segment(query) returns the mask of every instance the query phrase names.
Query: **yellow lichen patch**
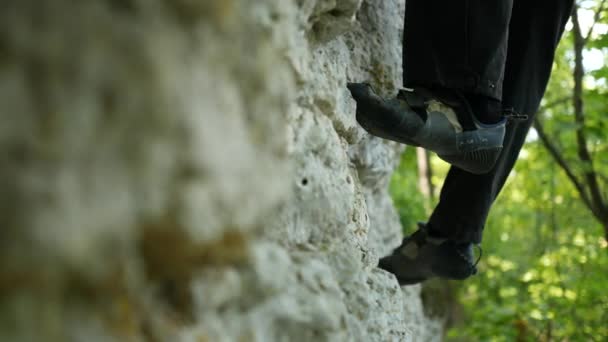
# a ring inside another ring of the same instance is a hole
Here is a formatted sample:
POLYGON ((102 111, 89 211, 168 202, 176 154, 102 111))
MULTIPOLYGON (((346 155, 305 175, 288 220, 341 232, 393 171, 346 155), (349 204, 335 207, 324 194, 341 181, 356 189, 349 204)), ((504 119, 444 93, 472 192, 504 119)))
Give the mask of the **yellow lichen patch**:
POLYGON ((97 307, 96 313, 106 326, 115 336, 120 337, 124 340, 136 339, 142 335, 141 315, 143 310, 141 310, 138 299, 128 290, 126 273, 123 267, 118 266, 114 271, 101 278, 95 279, 84 278, 78 274, 68 274, 66 277, 65 295, 70 298, 79 300, 84 305, 97 307))
MULTIPOLYGON (((54 317, 73 316, 85 315, 87 319, 99 321, 106 331, 111 335, 122 341, 139 340, 142 335, 141 323, 141 316, 146 313, 140 307, 138 298, 128 289, 126 272, 121 265, 117 264, 107 268, 110 271, 90 274, 86 274, 68 267, 43 268, 39 269, 7 270, 0 271, 0 301, 17 297, 36 299, 27 303, 27 310, 44 315, 51 311, 54 317)), ((66 327, 49 323, 43 327, 39 327, 42 334, 56 334, 63 336, 66 327)), ((7 310, 15 310, 15 306, 7 310)))
POLYGON ((167 6, 174 10, 181 21, 187 24, 191 24, 202 19, 222 28, 226 26, 234 15, 235 10, 237 7, 234 0, 208 0, 204 1, 182 0, 167 1, 167 6))
POLYGON ((51 284, 50 278, 51 276, 47 271, 35 271, 27 269, 29 270, 20 270, 10 271, 4 270, 0 271, 0 298, 17 291, 35 291, 42 290, 41 284, 51 284))
POLYGON ((194 242, 172 219, 158 224, 144 226, 140 249, 145 263, 146 272, 149 278, 160 285, 161 296, 181 315, 177 319, 186 322, 193 319, 190 282, 194 273, 198 270, 208 267, 218 267, 244 264, 247 260, 247 244, 246 238, 242 233, 231 230, 226 231, 220 239, 212 242, 194 242))
POLYGON ((200 335, 197 337, 197 341, 200 342, 208 342, 210 341, 208 337, 205 335, 200 335))
POLYGON ((256 340, 255 335, 253 331, 246 331, 238 338, 238 342, 251 342, 256 340))
POLYGON ((185 234, 183 230, 177 227, 147 226, 144 230, 141 247, 141 251, 146 264, 146 271, 151 278, 167 278, 176 279, 189 278, 193 271, 205 267, 213 266, 217 267, 229 265, 241 264, 247 260, 246 238, 242 233, 234 231, 228 231, 217 241, 206 243, 200 243, 194 242, 185 234))

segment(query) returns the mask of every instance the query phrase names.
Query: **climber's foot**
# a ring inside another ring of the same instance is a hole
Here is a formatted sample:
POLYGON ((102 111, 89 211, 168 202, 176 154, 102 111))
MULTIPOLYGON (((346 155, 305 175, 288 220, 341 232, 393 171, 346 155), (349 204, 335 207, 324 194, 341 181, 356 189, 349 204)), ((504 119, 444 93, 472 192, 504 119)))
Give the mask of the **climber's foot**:
POLYGON ((397 97, 387 100, 377 95, 368 83, 349 83, 348 88, 357 103, 356 118, 360 125, 372 135, 410 145, 422 147, 437 153, 440 158, 466 171, 478 174, 490 172, 500 154, 505 133, 506 118, 497 123, 488 125, 479 122, 472 113, 469 106, 460 99, 440 100, 431 92, 423 88, 400 90, 397 97), (454 108, 460 107, 458 112, 467 115, 467 122, 463 124, 454 108))
POLYGON ((401 246, 394 250, 392 254, 380 260, 379 267, 395 275, 400 285, 411 285, 436 277, 447 279, 462 280, 477 273, 476 264, 473 259, 473 247, 471 243, 459 243, 449 240, 430 237, 425 224, 419 224, 419 230, 404 239, 401 246))

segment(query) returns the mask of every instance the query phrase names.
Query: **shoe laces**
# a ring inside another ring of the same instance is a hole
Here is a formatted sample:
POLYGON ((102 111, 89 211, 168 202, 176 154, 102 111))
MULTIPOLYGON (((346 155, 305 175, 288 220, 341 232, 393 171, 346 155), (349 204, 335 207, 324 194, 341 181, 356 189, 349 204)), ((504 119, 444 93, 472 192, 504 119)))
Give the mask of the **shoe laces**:
POLYGON ((475 244, 475 246, 478 250, 479 254, 477 259, 472 267, 473 267, 476 273, 477 270, 477 266, 479 263, 483 255, 483 250, 480 244, 475 244))
POLYGON ((506 120, 513 121, 525 121, 529 119, 529 116, 525 114, 518 113, 514 108, 506 108, 504 109, 503 110, 503 116, 508 119, 506 120))
MULTIPOLYGON (((403 242, 404 245, 408 243, 412 238, 417 245, 427 243, 433 243, 437 245, 442 243, 446 241, 446 239, 434 238, 429 235, 427 225, 423 223, 418 223, 419 231, 423 234, 415 237, 416 234, 413 234, 406 238, 403 242)), ((478 256, 476 260, 470 267, 470 271, 472 275, 477 274, 477 267, 483 255, 483 250, 479 242, 474 244, 478 251, 478 256)), ((469 263, 469 258, 458 249, 456 249, 457 254, 464 260, 469 263)))
POLYGON ((477 266, 479 263, 481 259, 483 254, 483 250, 479 243, 474 245, 478 250, 478 255, 477 259, 471 267, 471 274, 474 275, 477 273, 477 266))
MULTIPOLYGON (((483 254, 483 250, 479 243, 474 245, 478 250, 478 256, 475 262, 471 265, 470 266, 470 271, 471 275, 473 275, 477 273, 477 266, 479 263, 481 259, 483 254)), ((469 258, 459 250, 457 249, 456 251, 458 254, 464 261, 469 262, 469 258)))

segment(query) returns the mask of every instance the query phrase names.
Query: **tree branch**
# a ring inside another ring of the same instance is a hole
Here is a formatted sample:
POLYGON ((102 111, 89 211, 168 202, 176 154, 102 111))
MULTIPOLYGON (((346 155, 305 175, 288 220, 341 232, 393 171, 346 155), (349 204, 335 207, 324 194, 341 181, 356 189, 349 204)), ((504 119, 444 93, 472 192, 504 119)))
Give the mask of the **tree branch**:
POLYGON ((605 3, 606 3, 606 0, 602 0, 597 10, 594 15, 594 20, 587 33, 583 40, 585 45, 591 37, 596 24, 599 21, 601 13, 603 12, 605 3))
POLYGON ((566 103, 571 101, 571 97, 570 96, 566 96, 553 101, 548 103, 541 108, 539 112, 543 112, 558 105, 566 103))
POLYGON ((534 127, 536 130, 541 141, 552 157, 562 169, 575 187, 585 205, 593 212, 593 207, 585 188, 582 182, 578 179, 573 170, 568 163, 559 150, 551 141, 548 137, 540 120, 538 114, 534 119, 534 127))
MULTIPOLYGON (((573 99, 572 97, 575 117, 578 127, 576 131, 577 151, 579 158, 585 165, 584 176, 591 195, 592 212, 599 218, 604 208, 604 201, 600 189, 590 153, 587 147, 587 140, 584 128, 585 126, 585 118, 583 98, 583 79, 584 75, 583 56, 583 52, 585 41, 581 33, 581 29, 578 14, 578 6, 575 5, 572 13, 574 44, 575 64, 573 74, 574 80, 573 99)), ((602 8, 604 1, 602 0, 602 8)))
POLYGON ((608 184, 608 176, 601 174, 599 176, 601 180, 608 184))

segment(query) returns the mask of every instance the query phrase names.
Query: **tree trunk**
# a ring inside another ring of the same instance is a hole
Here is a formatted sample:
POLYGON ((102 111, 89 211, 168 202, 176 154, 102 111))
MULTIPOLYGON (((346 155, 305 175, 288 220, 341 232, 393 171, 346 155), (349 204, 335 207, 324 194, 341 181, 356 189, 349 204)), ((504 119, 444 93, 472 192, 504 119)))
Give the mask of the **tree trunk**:
POLYGON ((419 188, 425 199, 425 209, 428 213, 431 211, 434 199, 434 186, 432 180, 433 173, 432 168, 430 161, 430 153, 426 150, 417 146, 416 151, 417 155, 418 175, 418 182, 419 188))

